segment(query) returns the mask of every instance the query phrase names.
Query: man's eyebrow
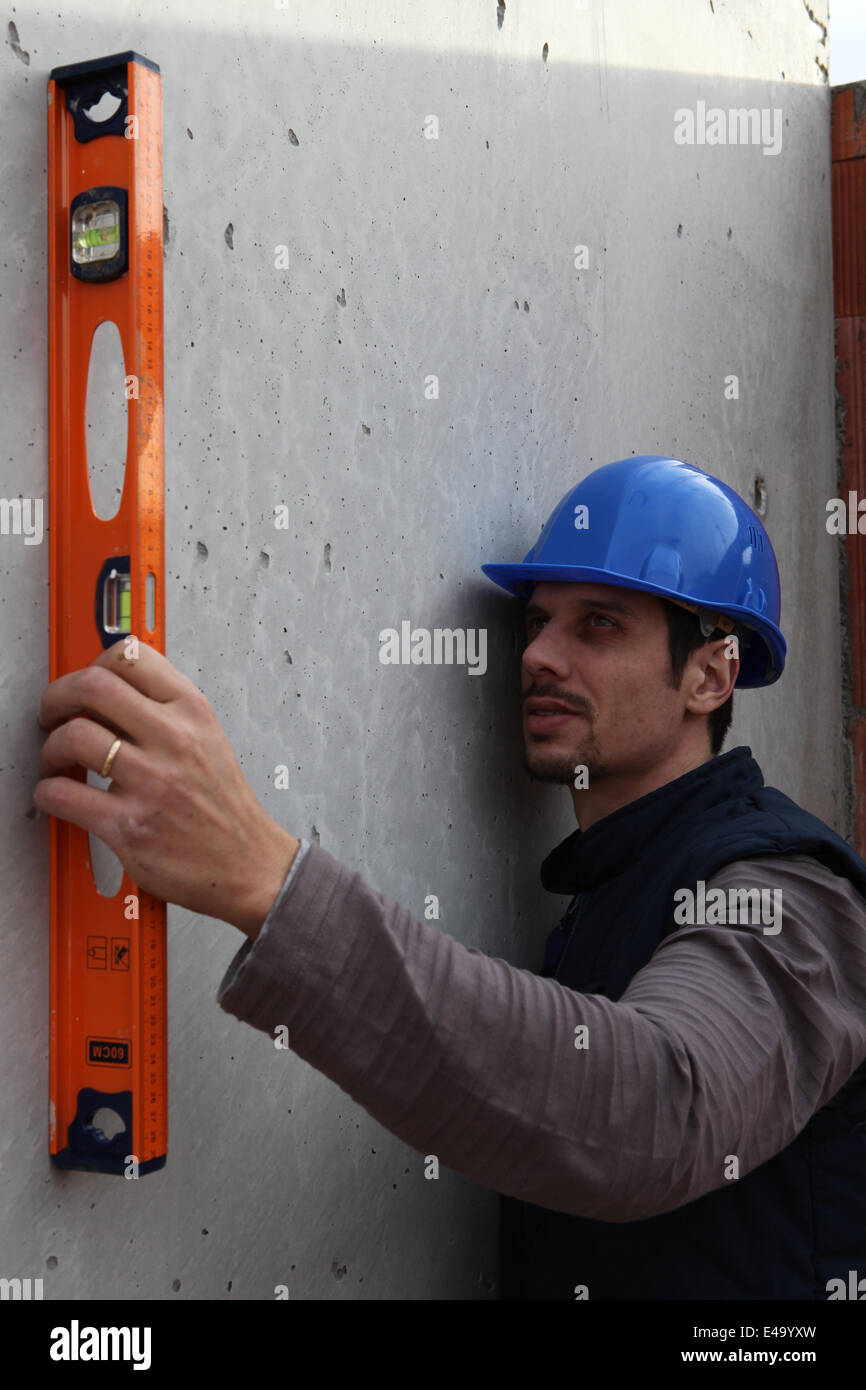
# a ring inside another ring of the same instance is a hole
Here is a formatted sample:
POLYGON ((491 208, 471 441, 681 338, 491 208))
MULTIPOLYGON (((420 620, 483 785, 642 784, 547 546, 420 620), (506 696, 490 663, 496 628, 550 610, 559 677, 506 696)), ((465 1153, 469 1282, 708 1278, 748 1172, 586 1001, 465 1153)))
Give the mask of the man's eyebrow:
MULTIPOLYGON (((582 598, 577 601, 581 606, 595 610, 606 610, 618 613, 636 620, 639 616, 628 604, 621 600, 614 598, 596 599, 582 598)), ((548 612, 539 603, 529 602, 524 611, 524 620, 536 615, 548 617, 548 612)))

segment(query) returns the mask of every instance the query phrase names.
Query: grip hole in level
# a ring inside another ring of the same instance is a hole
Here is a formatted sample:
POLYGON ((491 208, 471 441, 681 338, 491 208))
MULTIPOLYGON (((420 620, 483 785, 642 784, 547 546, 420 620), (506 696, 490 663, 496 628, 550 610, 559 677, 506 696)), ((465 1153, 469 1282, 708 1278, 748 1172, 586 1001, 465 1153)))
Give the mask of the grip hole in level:
POLYGON ((100 520, 109 520, 118 513, 122 497, 128 448, 129 424, 123 347, 117 326, 112 320, 105 320, 97 326, 92 340, 88 371, 86 402, 86 448, 89 488, 94 512, 100 520))
POLYGON ((93 1113, 86 1122, 87 1126, 92 1126, 98 1133, 92 1136, 98 1140, 101 1136, 108 1143, 118 1134, 125 1132, 127 1126, 117 1111, 107 1107, 102 1107, 93 1113))
POLYGON ((106 90, 102 94, 98 101, 83 109, 84 114, 89 121, 100 124, 110 120, 118 111, 122 103, 119 97, 106 90))
MULTIPOLYGON (((108 845, 92 832, 88 832, 91 871, 97 892, 104 897, 111 898, 118 894, 122 884, 124 871, 122 863, 108 845)), ((89 768, 87 774, 87 784, 105 791, 111 779, 103 779, 89 768)), ((117 757, 122 757, 122 748, 117 757)))

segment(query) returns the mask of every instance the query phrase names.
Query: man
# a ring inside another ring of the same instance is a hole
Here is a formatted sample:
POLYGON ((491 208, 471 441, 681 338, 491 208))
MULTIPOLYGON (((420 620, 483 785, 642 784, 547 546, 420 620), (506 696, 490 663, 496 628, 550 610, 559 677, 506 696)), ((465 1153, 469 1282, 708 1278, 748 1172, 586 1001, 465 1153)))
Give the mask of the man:
POLYGON ((827 1298, 854 1268, 866 1276, 866 864, 831 830, 764 781, 747 747, 720 754, 735 686, 771 684, 785 666, 776 563, 762 522, 727 485, 680 461, 643 455, 596 470, 561 500, 522 565, 484 565, 489 576, 528 602, 522 672, 526 766, 534 777, 570 785, 579 828, 544 860, 543 885, 573 898, 539 975, 469 949, 378 893, 320 846, 299 841, 273 822, 255 800, 205 696, 164 658, 141 643, 139 660, 127 660, 123 641, 47 688, 40 721, 55 728, 45 743, 35 804, 99 835, 145 891, 234 924, 248 936, 219 989, 221 1006, 270 1035, 284 1024, 294 1051, 329 1076, 405 1143, 503 1194, 503 1297, 556 1299, 827 1298), (106 792, 57 775, 76 763, 115 778, 106 792))

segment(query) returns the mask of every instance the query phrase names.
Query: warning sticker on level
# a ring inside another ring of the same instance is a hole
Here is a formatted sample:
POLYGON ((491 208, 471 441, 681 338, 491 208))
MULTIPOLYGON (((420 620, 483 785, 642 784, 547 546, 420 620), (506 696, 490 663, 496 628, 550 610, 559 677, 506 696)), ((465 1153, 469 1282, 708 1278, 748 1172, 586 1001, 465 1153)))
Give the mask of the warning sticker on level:
POLYGON ((107 937, 98 935, 87 935, 87 969, 106 969, 107 951, 107 937))
POLYGON ((126 1039, 109 1039, 87 1038, 87 1063, 94 1064, 120 1066, 129 1066, 131 1062, 131 1042, 126 1039))
POLYGON ((112 945, 111 966, 112 970, 129 971, 130 949, 130 938, 112 937, 112 945))

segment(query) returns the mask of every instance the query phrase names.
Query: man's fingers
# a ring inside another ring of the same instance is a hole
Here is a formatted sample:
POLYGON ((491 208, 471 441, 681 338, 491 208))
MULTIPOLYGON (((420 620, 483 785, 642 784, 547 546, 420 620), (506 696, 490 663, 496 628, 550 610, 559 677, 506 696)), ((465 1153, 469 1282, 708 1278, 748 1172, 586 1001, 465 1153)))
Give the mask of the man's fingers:
POLYGON ((161 653, 138 638, 130 637, 119 640, 101 652, 90 665, 104 667, 120 676, 150 699, 161 703, 165 703, 192 696, 201 696, 199 688, 161 653))
POLYGON ((86 714, 117 728, 120 735, 143 743, 159 726, 161 708, 112 672, 93 664, 82 669, 59 677, 43 691, 39 713, 39 724, 52 729, 73 717, 86 714))
MULTIPOLYGON (((40 774, 44 779, 76 766, 91 770, 99 775, 115 739, 115 734, 92 720, 84 718, 72 718, 51 733, 43 745, 40 761, 40 774)), ((125 739, 115 755, 109 775, 122 784, 130 782, 130 775, 134 772, 137 752, 132 743, 125 739)))
POLYGON ((38 782, 34 790, 33 801, 39 811, 47 815, 54 815, 96 835, 112 848, 117 826, 118 805, 116 798, 109 790, 99 789, 65 776, 46 778, 38 782))
POLYGON ((105 650, 87 667, 59 677, 43 691, 38 719, 44 727, 53 728, 75 715, 91 714, 122 735, 144 745, 155 735, 165 732, 164 704, 186 700, 202 702, 204 698, 198 688, 159 653, 140 641, 131 649, 123 639, 105 650), (130 661, 124 654, 125 650, 135 650, 139 654, 130 661))

